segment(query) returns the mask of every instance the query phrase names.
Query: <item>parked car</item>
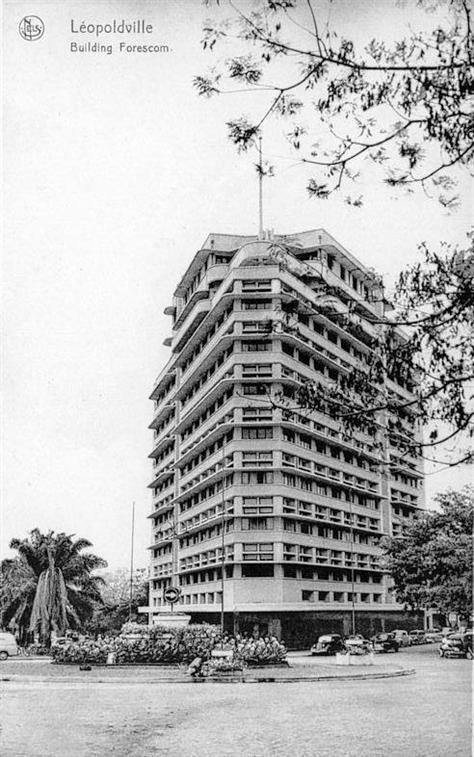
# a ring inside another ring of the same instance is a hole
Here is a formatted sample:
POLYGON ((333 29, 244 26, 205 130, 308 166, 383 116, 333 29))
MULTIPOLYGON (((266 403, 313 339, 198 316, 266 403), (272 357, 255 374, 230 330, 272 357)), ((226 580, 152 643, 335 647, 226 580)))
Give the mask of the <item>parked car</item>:
POLYGON ((19 653, 18 646, 15 638, 13 634, 5 632, 0 632, 0 660, 6 660, 10 656, 17 656, 19 653))
POLYGON ((380 633, 372 638, 374 651, 377 652, 391 652, 389 651, 398 652, 399 650, 399 643, 395 637, 394 633, 380 633))
POLYGON ((470 630, 465 632, 464 637, 464 643, 466 650, 466 657, 469 659, 473 659, 474 653, 473 645, 474 637, 474 630, 470 630))
POLYGON ((411 640, 411 644, 413 645, 420 644, 424 644, 426 640, 425 635, 425 631, 420 629, 416 629, 418 630, 414 630, 410 631, 409 635, 411 640))
POLYGON ((360 634, 353 634, 345 639, 345 646, 348 651, 352 654, 364 654, 367 652, 372 651, 372 645, 370 641, 366 639, 360 634))
POLYGON ((441 642, 445 635, 440 629, 432 629, 425 633, 425 639, 426 643, 436 643, 441 642))
POLYGON ((399 647, 405 647, 411 645, 411 638, 406 630, 399 629, 395 629, 390 633, 393 633, 395 638, 399 645, 399 647))
POLYGON ((439 653, 440 657, 466 657, 469 659, 473 659, 473 636, 472 631, 464 634, 458 633, 452 633, 444 637, 439 647, 439 653))
POLYGON ((336 653, 345 651, 345 645, 342 636, 338 634, 327 634, 319 637, 317 643, 311 647, 311 656, 322 655, 335 655, 336 653))

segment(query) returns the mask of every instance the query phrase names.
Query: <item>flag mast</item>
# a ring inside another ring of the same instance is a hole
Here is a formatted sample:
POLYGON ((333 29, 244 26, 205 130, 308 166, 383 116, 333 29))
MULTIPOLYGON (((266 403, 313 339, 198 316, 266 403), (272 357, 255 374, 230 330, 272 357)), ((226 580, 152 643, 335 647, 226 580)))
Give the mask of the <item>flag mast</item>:
POLYGON ((263 240, 264 236, 263 227, 263 175, 262 152, 262 137, 259 135, 258 142, 259 161, 258 165, 259 185, 259 232, 258 236, 259 240, 263 240))

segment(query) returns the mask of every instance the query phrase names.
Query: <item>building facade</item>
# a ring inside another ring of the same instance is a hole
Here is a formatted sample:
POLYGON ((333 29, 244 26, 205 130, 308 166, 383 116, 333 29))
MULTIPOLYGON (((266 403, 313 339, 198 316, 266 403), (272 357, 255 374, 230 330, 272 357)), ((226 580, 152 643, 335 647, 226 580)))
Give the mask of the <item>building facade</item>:
MULTIPOLYGON (((400 455, 394 438, 389 439, 383 417, 377 439, 358 432, 349 441, 335 420, 319 411, 302 411, 291 404, 299 385, 315 379, 329 382, 365 361, 378 327, 369 321, 383 321, 385 304, 380 280, 322 229, 284 237, 264 238, 211 234, 194 258, 175 291, 173 304, 164 311, 172 317, 172 336, 164 342, 171 348, 171 356, 153 388, 153 464, 151 528, 150 621, 157 624, 160 613, 170 611, 162 592, 171 585, 181 588, 179 609, 188 612, 194 621, 219 622, 224 591, 225 624, 230 631, 274 633, 294 647, 323 632, 350 632, 355 617, 357 630, 368 634, 384 628, 419 626, 419 618, 409 619, 392 597, 389 580, 381 568, 379 540, 385 534, 398 534, 424 505, 422 469, 419 458, 400 455), (282 314, 290 309, 295 327, 286 328, 282 314)), ((386 390, 409 400, 409 390, 388 380, 386 390)), ((416 438, 419 431, 408 415, 402 420, 406 433, 416 438)))

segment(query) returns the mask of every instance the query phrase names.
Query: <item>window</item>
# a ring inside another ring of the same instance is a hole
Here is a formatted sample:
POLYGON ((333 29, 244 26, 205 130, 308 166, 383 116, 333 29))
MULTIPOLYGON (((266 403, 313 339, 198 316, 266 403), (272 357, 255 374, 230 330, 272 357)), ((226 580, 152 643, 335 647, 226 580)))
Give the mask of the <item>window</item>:
POLYGON ((242 343, 242 352, 257 352, 270 351, 273 344, 269 341, 246 341, 242 343))
POLYGON ((272 368, 271 364, 251 364, 249 365, 243 365, 242 370, 242 374, 243 378, 252 377, 250 378, 259 377, 272 377, 272 368))
POLYGON ((261 472, 253 471, 251 472, 243 472, 241 475, 241 480, 242 484, 268 484, 273 483, 273 472, 261 472))
POLYGON ((312 558, 312 549, 311 547, 299 546, 299 561, 302 562, 311 562, 312 558))
POLYGON ((318 594, 318 601, 323 602, 325 602, 329 600, 329 592, 327 591, 319 591, 318 594))
POLYGON ((272 427, 250 427, 242 429, 242 439, 273 439, 273 431, 272 427))
POLYGON ((272 529, 273 524, 273 520, 265 517, 256 517, 252 518, 242 518, 242 530, 268 530, 272 529))
POLYGON ((251 565, 242 565, 242 578, 249 577, 274 577, 274 565, 267 565, 253 564, 251 565))
POLYGON ((271 466, 273 462, 273 453, 270 451, 264 451, 260 452, 244 452, 242 458, 242 463, 243 467, 262 467, 271 466))
POLYGON ((314 600, 314 592, 309 590, 302 590, 302 601, 306 601, 313 602, 314 600))
POLYGON ((267 390, 265 384, 243 384, 243 394, 249 396, 247 395, 253 396, 258 395, 256 396, 267 395, 267 390))
POLYGON ((254 310, 271 309, 272 304, 271 300, 252 300, 248 301, 242 301, 242 310, 254 310))
POLYGON ((270 321, 250 321, 242 323, 242 328, 243 333, 247 333, 264 332, 268 333, 272 331, 272 326, 270 321))
POLYGON ((248 408, 243 408, 243 422, 254 422, 259 420, 266 421, 272 421, 272 412, 271 408, 261 407, 252 407, 248 408))
POLYGON ((242 544, 243 561, 269 561, 273 560, 273 542, 265 542, 267 543, 242 544))
POLYGON ((269 508, 273 512, 273 497, 244 497, 242 501, 243 505, 249 507, 269 508))
POLYGON ((271 291, 271 280, 242 280, 242 292, 257 291, 271 291))
POLYGON ((297 578, 297 570, 295 566, 284 566, 283 569, 283 576, 286 578, 297 578))

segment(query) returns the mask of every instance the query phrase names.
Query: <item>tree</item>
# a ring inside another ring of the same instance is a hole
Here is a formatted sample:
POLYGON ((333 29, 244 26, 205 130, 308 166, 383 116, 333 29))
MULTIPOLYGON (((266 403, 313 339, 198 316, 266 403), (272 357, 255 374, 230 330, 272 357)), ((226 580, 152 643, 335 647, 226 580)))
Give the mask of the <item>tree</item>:
POLYGON ((439 512, 428 512, 420 516, 408 527, 402 536, 385 539, 382 544, 385 556, 385 566, 392 576, 397 599, 412 609, 427 609, 435 607, 442 613, 455 612, 466 619, 472 614, 472 589, 474 502, 474 487, 468 485, 458 492, 449 490, 436 496, 435 501, 440 508, 439 512))
POLYGON ((99 634, 119 632, 124 624, 130 619, 139 623, 141 618, 146 623, 146 616, 138 615, 138 607, 148 605, 148 582, 142 575, 142 571, 136 571, 133 576, 132 583, 132 595, 130 603, 130 575, 126 569, 119 569, 111 573, 102 573, 103 584, 101 590, 103 604, 97 607, 92 618, 87 625, 87 629, 90 633, 99 634))
MULTIPOLYGON (((272 116, 282 117, 292 124, 287 137, 299 163, 318 172, 308 178, 307 188, 311 196, 324 200, 363 171, 393 187, 412 191, 417 185, 436 194, 443 206, 453 209, 458 199, 455 192, 457 174, 471 165, 474 153, 474 118, 468 104, 472 85, 473 41, 469 4, 461 0, 418 1, 418 7, 427 11, 442 8, 430 32, 413 32, 391 46, 374 38, 363 47, 323 25, 312 0, 261 0, 259 6, 216 1, 227 16, 215 15, 204 27, 203 47, 213 52, 221 46, 233 53, 206 76, 196 76, 193 82, 199 94, 207 97, 242 90, 257 93, 262 113, 255 121, 242 117, 227 122, 230 137, 240 151, 248 151, 272 116), (235 44, 243 46, 236 55, 235 44)), ((394 292, 395 311, 387 318, 380 307, 377 314, 347 298, 343 287, 328 286, 321 277, 307 283, 321 295, 315 311, 353 332, 368 348, 362 367, 340 372, 336 381, 307 381, 293 397, 293 408, 325 411, 340 422, 342 431, 350 436, 361 429, 384 443, 384 429, 388 429, 391 443, 400 459, 423 453, 434 462, 450 466, 474 460, 469 441, 474 433, 471 385, 474 378, 474 254, 471 236, 465 247, 442 245, 435 251, 420 243, 421 260, 400 273, 394 292), (346 313, 338 312, 331 306, 330 296, 346 299, 346 313), (428 437, 421 439, 413 433, 413 427, 428 427, 428 437), (452 451, 446 451, 446 442, 456 442, 452 451), (414 398, 405 396, 403 389, 413 391, 414 398)), ((299 323, 305 311, 295 302, 294 311, 282 313, 276 328, 300 332, 299 323)), ((374 275, 368 278, 372 305, 385 299, 383 288, 374 275)), ((364 202, 362 196, 345 200, 357 208, 364 202)), ((256 169, 266 174, 274 168, 260 163, 256 169)), ((286 252, 295 252, 289 239, 286 252)))
MULTIPOLYGON (((227 121, 229 137, 241 152, 254 144, 264 125, 273 117, 284 118, 288 124, 286 139, 296 161, 315 172, 307 180, 307 190, 311 196, 324 199, 375 165, 386 185, 413 190, 417 185, 436 195, 444 207, 456 207, 456 170, 472 163, 474 152, 474 119, 470 105, 474 48, 469 0, 419 0, 418 7, 432 12, 440 8, 430 31, 414 31, 390 45, 377 38, 362 45, 337 33, 321 17, 320 5, 310 0, 262 0, 258 3, 208 0, 207 5, 213 6, 214 16, 204 24, 203 48, 213 52, 222 46, 226 54, 232 42, 231 54, 205 75, 196 76, 193 83, 198 93, 206 97, 245 91, 259 94, 260 115, 253 119, 243 116, 227 121)), ((348 204, 361 206, 363 197, 346 197, 348 204)))
POLYGON ((89 552, 82 552, 92 546, 88 540, 81 538, 74 541, 73 536, 51 531, 45 534, 34 528, 27 539, 13 539, 9 546, 19 553, 15 558, 2 560, 1 567, 0 604, 2 626, 16 628, 23 638, 28 631, 39 633, 41 639, 48 644, 52 630, 62 635, 67 628, 80 628, 92 615, 95 606, 102 601, 100 590, 103 580, 98 576, 92 572, 107 565, 103 559, 89 552))

